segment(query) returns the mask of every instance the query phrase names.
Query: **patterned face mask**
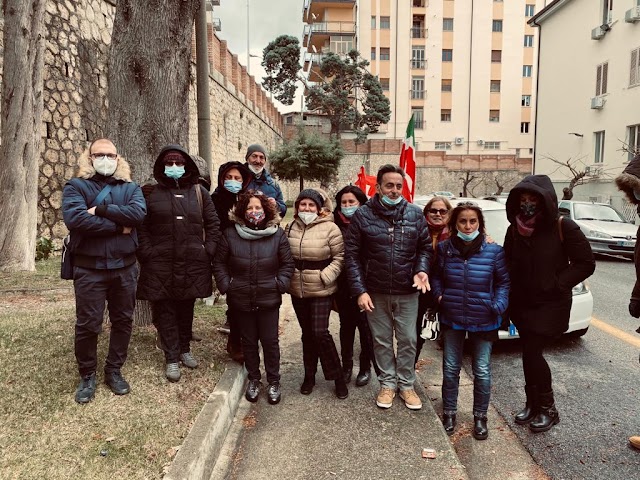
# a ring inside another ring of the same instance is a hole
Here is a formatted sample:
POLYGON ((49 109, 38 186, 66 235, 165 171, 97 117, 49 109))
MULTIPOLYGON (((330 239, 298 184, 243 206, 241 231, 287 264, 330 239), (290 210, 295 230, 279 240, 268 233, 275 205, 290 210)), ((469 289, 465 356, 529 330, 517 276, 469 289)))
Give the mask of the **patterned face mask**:
POLYGON ((250 224, 254 225, 258 225, 265 217, 265 212, 262 210, 256 210, 249 212, 248 210, 245 214, 245 218, 250 224))
POLYGON ((532 217, 536 214, 537 208, 537 204, 530 202, 523 202, 525 203, 521 203, 520 208, 521 211, 525 217, 532 217))

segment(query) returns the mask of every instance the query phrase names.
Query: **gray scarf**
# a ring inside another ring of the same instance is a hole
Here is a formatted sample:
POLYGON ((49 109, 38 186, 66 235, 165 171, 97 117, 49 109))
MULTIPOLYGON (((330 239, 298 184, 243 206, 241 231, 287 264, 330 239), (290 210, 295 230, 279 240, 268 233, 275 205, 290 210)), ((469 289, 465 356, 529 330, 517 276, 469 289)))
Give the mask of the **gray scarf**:
POLYGON ((264 229, 260 230, 255 230, 243 225, 236 223, 235 228, 239 236, 244 239, 249 240, 256 240, 270 236, 276 233, 278 229, 278 225, 273 225, 264 229))

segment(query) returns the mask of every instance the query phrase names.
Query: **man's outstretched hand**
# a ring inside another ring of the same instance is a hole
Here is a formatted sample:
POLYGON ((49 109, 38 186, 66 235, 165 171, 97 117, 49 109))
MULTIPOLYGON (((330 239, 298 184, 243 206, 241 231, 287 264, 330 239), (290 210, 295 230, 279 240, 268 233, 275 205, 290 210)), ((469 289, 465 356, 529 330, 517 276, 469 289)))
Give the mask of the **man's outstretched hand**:
POLYGON ((414 282, 412 286, 424 293, 431 290, 429 281, 428 276, 425 272, 420 272, 413 276, 415 277, 413 279, 414 282))

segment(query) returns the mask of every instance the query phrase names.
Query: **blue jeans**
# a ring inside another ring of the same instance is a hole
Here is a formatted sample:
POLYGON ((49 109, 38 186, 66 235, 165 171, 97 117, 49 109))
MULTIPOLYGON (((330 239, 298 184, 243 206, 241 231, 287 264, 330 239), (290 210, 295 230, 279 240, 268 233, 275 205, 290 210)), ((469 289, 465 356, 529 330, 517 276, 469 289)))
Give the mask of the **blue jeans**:
MULTIPOLYGON (((459 380, 463 354, 463 347, 467 331, 443 327, 442 336, 444 344, 443 357, 443 382, 442 387, 443 409, 445 413, 450 414, 456 413, 459 387, 459 380)), ((491 369, 490 360, 493 342, 470 334, 469 340, 472 346, 472 366, 474 378, 474 389, 473 412, 474 416, 486 417, 490 399, 491 383, 491 369)))

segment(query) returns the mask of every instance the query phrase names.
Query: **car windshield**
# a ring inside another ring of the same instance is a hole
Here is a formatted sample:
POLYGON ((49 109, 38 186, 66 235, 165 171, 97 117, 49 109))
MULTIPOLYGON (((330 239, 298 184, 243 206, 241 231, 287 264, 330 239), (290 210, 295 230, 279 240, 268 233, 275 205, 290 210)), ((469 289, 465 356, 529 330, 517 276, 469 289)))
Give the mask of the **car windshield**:
POLYGON ((574 204, 574 220, 595 220, 613 222, 627 222, 616 210, 609 206, 596 204, 574 204))

